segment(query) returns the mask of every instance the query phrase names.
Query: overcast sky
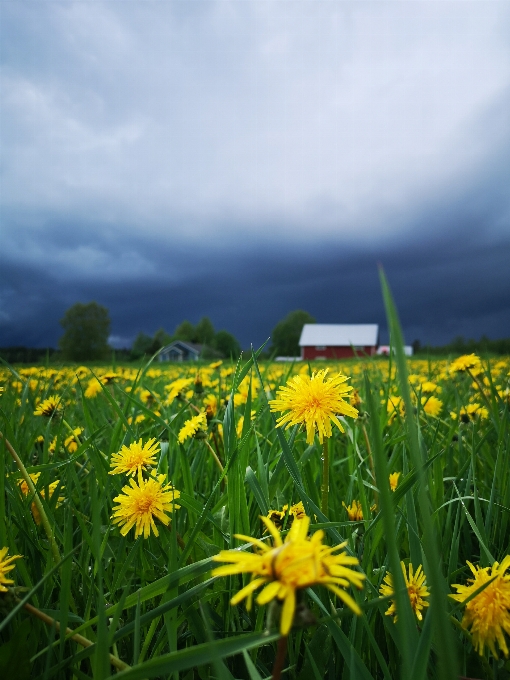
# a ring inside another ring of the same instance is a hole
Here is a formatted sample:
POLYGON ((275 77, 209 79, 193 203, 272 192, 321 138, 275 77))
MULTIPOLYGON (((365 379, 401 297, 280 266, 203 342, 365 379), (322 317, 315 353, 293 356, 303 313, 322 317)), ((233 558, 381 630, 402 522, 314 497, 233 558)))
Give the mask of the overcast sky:
POLYGON ((96 300, 110 309, 114 345, 128 346, 139 331, 172 330, 184 317, 196 323, 203 314, 236 335, 244 346, 261 344, 286 312, 303 307, 322 322, 385 322, 376 264, 382 262, 397 300, 407 341, 445 343, 457 335, 510 337, 510 4, 505 2, 207 0, 1 1, 1 151, 0 346, 19 344, 35 346, 56 345, 61 331, 58 321, 71 303, 96 300))

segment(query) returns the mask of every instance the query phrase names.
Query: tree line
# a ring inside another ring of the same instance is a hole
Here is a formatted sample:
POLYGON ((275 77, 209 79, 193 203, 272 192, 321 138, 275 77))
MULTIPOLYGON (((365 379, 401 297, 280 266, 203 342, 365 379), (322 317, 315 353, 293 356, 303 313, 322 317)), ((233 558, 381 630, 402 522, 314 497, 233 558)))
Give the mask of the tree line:
MULTIPOLYGON (((108 309, 94 302, 84 304, 76 303, 66 311, 60 322, 65 331, 59 341, 59 352, 52 348, 30 348, 21 346, 0 348, 0 357, 11 363, 34 363, 57 358, 79 362, 109 359, 113 349, 108 345, 111 323, 108 309)), ((171 335, 162 327, 151 336, 144 332, 139 332, 131 348, 115 350, 119 360, 136 360, 151 356, 174 340, 180 340, 200 346, 202 359, 227 358, 237 359, 241 352, 240 344, 233 334, 225 330, 216 331, 209 317, 202 317, 196 325, 184 319, 171 335)), ((299 339, 305 323, 315 323, 314 317, 304 310, 294 310, 274 326, 271 335, 272 344, 264 354, 266 358, 278 356, 296 357, 300 355, 299 339)), ((459 336, 447 345, 437 347, 423 346, 417 340, 413 344, 414 354, 450 354, 457 355, 474 353, 510 354, 510 339, 491 340, 484 335, 479 341, 465 339, 459 336)))

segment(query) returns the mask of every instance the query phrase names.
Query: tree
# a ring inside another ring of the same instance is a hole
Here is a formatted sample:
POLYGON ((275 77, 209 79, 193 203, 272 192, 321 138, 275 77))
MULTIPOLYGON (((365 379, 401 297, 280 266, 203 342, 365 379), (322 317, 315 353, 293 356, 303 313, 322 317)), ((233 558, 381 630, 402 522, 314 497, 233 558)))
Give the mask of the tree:
POLYGON ((283 356, 299 356, 300 352, 299 341, 304 324, 309 323, 315 323, 315 319, 308 312, 301 310, 297 310, 290 313, 274 327, 272 334, 273 351, 278 355, 283 356))
POLYGON ((133 344, 131 351, 131 357, 134 359, 138 359, 150 353, 152 347, 153 339, 148 335, 142 332, 140 332, 137 336, 133 344))
POLYGON ((190 342, 194 342, 195 332, 195 327, 188 320, 184 320, 176 329, 174 334, 174 338, 180 340, 190 342))
POLYGON ((195 328, 195 342, 203 345, 207 345, 211 346, 213 342, 215 335, 214 327, 212 323, 208 317, 203 317, 198 323, 195 328))
POLYGON ((153 354, 161 348, 164 347, 170 343, 172 339, 170 335, 161 327, 155 334, 152 343, 151 349, 153 354))
POLYGON ((107 342, 109 337, 111 324, 108 309, 93 301, 87 304, 76 303, 66 311, 60 322, 65 332, 58 342, 64 358, 75 361, 83 361, 101 359, 105 358, 109 355, 110 349, 107 342))
POLYGON ((240 344, 234 336, 225 330, 219 330, 216 334, 213 340, 212 346, 225 357, 236 359, 239 357, 241 351, 240 344))

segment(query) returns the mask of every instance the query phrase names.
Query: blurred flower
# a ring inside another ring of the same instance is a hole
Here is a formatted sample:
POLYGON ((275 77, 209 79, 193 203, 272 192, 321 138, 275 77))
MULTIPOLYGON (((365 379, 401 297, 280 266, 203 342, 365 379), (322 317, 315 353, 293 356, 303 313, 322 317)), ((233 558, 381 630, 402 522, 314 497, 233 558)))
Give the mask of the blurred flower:
POLYGON ((127 446, 124 445, 119 452, 112 454, 110 464, 113 469, 108 474, 120 474, 124 473, 133 476, 137 473, 139 474, 149 466, 157 465, 156 455, 159 452, 160 446, 153 437, 143 445, 141 437, 138 442, 134 442, 127 446))
POLYGON ((83 432, 82 428, 78 427, 73 430, 73 434, 66 438, 64 442, 65 447, 67 448, 70 453, 74 453, 78 449, 79 443, 78 438, 81 434, 83 432))
POLYGON ((44 400, 38 404, 34 412, 34 415, 39 416, 49 417, 56 416, 60 415, 62 409, 60 405, 61 401, 60 397, 52 396, 44 400))
POLYGON ((133 479, 129 479, 130 485, 123 486, 122 493, 113 499, 118 505, 113 508, 112 520, 114 524, 121 524, 121 533, 124 537, 135 525, 135 539, 143 533, 144 538, 148 537, 152 529, 156 537, 160 535, 153 518, 159 519, 166 527, 170 522, 170 517, 165 513, 170 513, 181 507, 173 502, 180 496, 180 492, 174 489, 171 484, 165 482, 165 475, 159 475, 153 474, 148 480, 144 480, 139 472, 138 483, 133 479))
POLYGON ((464 355, 453 361, 450 367, 450 373, 460 372, 464 372, 469 369, 474 373, 478 373, 481 366, 481 361, 479 357, 473 353, 469 355, 464 355))
POLYGON ((20 555, 14 555, 10 557, 7 557, 8 551, 9 550, 6 546, 0 549, 0 592, 6 592, 9 590, 6 586, 10 585, 15 582, 11 579, 6 578, 6 574, 15 568, 15 566, 12 562, 23 557, 20 555))
POLYGON ((390 425, 398 413, 402 418, 405 414, 405 406, 403 398, 399 396, 395 395, 389 395, 387 403, 387 411, 389 418, 390 425))
POLYGON ((428 415, 434 417, 438 417, 441 411, 443 406, 443 402, 434 396, 427 397, 422 397, 421 402, 423 407, 423 411, 428 415))
MULTIPOLYGON (((426 578, 421 564, 413 574, 413 566, 409 562, 409 577, 403 560, 401 566, 410 601, 411 607, 417 618, 421 621, 423 617, 421 611, 424 607, 428 607, 429 603, 423 598, 428 598, 430 594, 426 584, 426 578)), ((394 595, 394 588, 392 575, 388 572, 384 578, 384 582, 381 586, 379 591, 382 596, 386 597, 394 595)), ((397 621, 396 608, 396 600, 392 599, 389 609, 384 613, 389 616, 394 616, 394 621, 397 621)))
POLYGON ((293 622, 296 605, 296 591, 317 584, 324 585, 342 600, 355 614, 360 615, 361 611, 354 599, 342 589, 353 585, 361 589, 365 576, 349 567, 359 564, 357 559, 348 555, 344 552, 333 554, 345 547, 346 542, 333 547, 321 544, 325 533, 321 530, 316 532, 308 539, 308 533, 310 518, 306 516, 294 522, 284 541, 275 525, 266 517, 261 518, 273 538, 272 548, 260 540, 248 536, 238 535, 239 539, 253 544, 258 552, 250 553, 237 550, 222 551, 213 557, 214 561, 232 563, 213 570, 213 576, 225 576, 237 574, 252 573, 252 580, 230 600, 233 606, 248 597, 247 609, 251 609, 251 597, 255 590, 264 585, 262 592, 258 595, 257 604, 264 605, 275 599, 283 601, 280 629, 281 635, 288 635, 293 622))
POLYGON ((401 472, 394 472, 389 475, 389 482, 391 491, 394 492, 396 490, 401 472))
POLYGON ((456 412, 452 411, 450 413, 451 419, 456 420, 459 416, 460 421, 464 423, 469 423, 470 421, 474 421, 478 417, 482 419, 487 419, 489 414, 487 409, 483 407, 478 403, 474 403, 460 409, 458 416, 456 412))
POLYGON ((435 383, 430 381, 426 381, 422 383, 421 387, 422 393, 429 393, 438 392, 438 393, 442 391, 441 387, 435 383))
POLYGON ((120 377, 118 373, 114 372, 108 372, 106 373, 100 377, 100 380, 103 385, 108 385, 112 384, 120 377))
MULTIPOLYGON (((353 500, 351 505, 347 506, 344 501, 342 504, 346 510, 348 515, 349 521, 361 521, 364 519, 362 507, 360 500, 353 500)), ((372 505, 369 509, 373 512, 376 508, 376 505, 372 505)))
POLYGON ((280 387, 277 392, 276 399, 269 402, 271 412, 287 412, 277 419, 277 426, 281 428, 284 424, 288 428, 296 424, 305 424, 307 434, 306 441, 312 445, 316 431, 322 444, 324 436, 328 438, 332 436, 332 422, 344 433, 344 429, 337 415, 347 415, 354 418, 358 417, 358 411, 344 399, 353 388, 344 384, 350 378, 340 373, 329 379, 325 379, 329 369, 324 369, 313 373, 311 377, 303 374, 293 376, 284 387, 280 387))
POLYGON ((207 421, 206 414, 207 413, 203 412, 193 417, 185 422, 178 435, 178 441, 182 444, 187 439, 196 435, 199 431, 207 429, 207 421))
MULTIPOLYGON (((20 490, 25 497, 31 493, 27 481, 21 478, 18 482, 20 490)), ((34 520, 38 526, 40 524, 41 520, 38 508, 35 502, 31 502, 31 510, 34 520)), ((56 480, 48 485, 49 498, 51 498, 59 484, 61 480, 56 480)), ((37 473, 30 473, 30 477, 34 485, 37 486, 41 472, 37 473)), ((45 494, 46 490, 44 487, 38 490, 38 494, 44 499, 47 498, 45 494)), ((64 496, 58 496, 56 508, 64 500, 64 496)))
POLYGON ((281 511, 275 510, 270 510, 267 517, 277 528, 279 530, 281 530, 285 522, 285 518, 287 517, 286 528, 290 529, 295 519, 301 519, 305 517, 306 513, 302 502, 301 501, 296 504, 289 507, 287 503, 283 506, 281 511))
POLYGON ((166 405, 171 405, 175 398, 182 398, 184 390, 188 386, 193 382, 193 378, 181 378, 174 381, 164 388, 168 391, 168 395, 165 401, 166 405))
POLYGON ((467 580, 470 585, 452 585, 458 592, 449 596, 462 603, 471 595, 484 585, 489 583, 483 590, 466 604, 461 626, 470 630, 474 647, 482 656, 486 644, 497 660, 498 656, 495 645, 496 641, 504 655, 508 658, 508 649, 504 633, 510 634, 510 575, 505 573, 510 567, 510 555, 507 555, 500 564, 496 562, 490 567, 475 567, 468 561, 467 563, 474 577, 467 580))
POLYGON ((88 385, 84 393, 84 396, 89 399, 94 398, 102 391, 101 383, 95 378, 89 379, 88 385))
POLYGON ((208 420, 212 419, 216 416, 218 409, 218 400, 215 394, 209 394, 203 399, 203 403, 206 409, 206 416, 208 420))

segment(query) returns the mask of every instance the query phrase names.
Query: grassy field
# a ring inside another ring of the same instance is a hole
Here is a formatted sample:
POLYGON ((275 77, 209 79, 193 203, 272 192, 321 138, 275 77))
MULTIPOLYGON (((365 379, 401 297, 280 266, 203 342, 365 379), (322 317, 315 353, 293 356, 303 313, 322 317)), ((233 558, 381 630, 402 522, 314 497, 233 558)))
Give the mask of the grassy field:
POLYGON ((257 363, 256 352, 236 364, 162 365, 152 361, 141 369, 126 367, 1 368, 0 376, 0 468, 0 550, 0 613, 0 677, 17 678, 206 678, 259 680, 263 678, 331 679, 510 678, 510 663, 504 658, 510 630, 510 579, 499 565, 510 552, 510 500, 509 359, 452 358, 432 361, 405 359, 396 314, 386 289, 388 318, 396 348, 395 357, 313 365, 257 363), (348 376, 341 402, 349 408, 333 407, 343 431, 333 422, 320 443, 320 433, 297 424, 277 428, 279 388, 300 377, 297 394, 306 397, 312 384, 321 392, 338 373, 348 376), (260 582, 253 596, 231 604, 231 597, 252 583, 254 575, 260 582), (345 543, 336 553, 324 548, 345 543))

